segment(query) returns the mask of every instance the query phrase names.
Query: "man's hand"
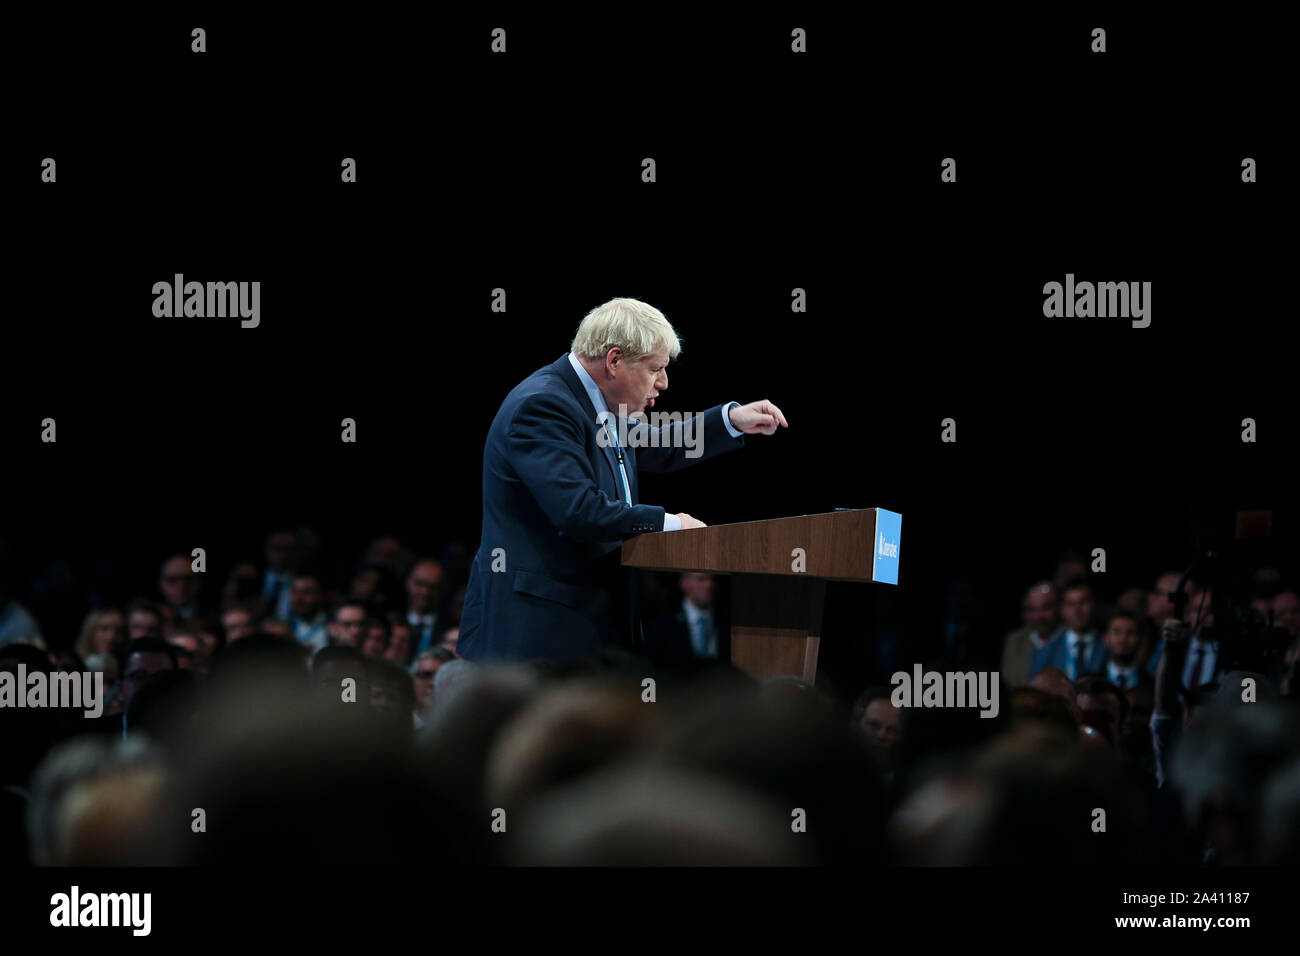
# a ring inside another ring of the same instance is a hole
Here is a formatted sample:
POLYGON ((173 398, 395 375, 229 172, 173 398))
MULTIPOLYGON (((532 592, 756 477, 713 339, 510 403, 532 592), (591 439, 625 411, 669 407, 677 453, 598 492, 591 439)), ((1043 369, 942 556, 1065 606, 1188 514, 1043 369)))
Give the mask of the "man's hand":
POLYGON ((788 427, 788 423, 779 408, 767 400, 762 400, 745 405, 732 408, 729 413, 729 419, 733 427, 746 434, 761 434, 772 435, 778 427, 788 427))
POLYGON ((1186 643, 1190 628, 1186 621, 1171 618, 1165 621, 1162 630, 1162 638, 1166 645, 1173 645, 1186 643))
POLYGON ((676 516, 681 520, 681 530, 696 528, 703 528, 707 526, 702 522, 685 513, 678 513, 676 516))

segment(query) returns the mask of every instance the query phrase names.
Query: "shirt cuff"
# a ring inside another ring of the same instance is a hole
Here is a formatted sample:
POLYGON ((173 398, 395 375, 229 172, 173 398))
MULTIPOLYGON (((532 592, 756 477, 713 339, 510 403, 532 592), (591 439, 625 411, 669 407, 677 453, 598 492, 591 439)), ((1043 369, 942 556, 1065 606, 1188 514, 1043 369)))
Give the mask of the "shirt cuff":
POLYGON ((681 530, 682 526, 681 519, 674 514, 669 513, 665 511, 663 531, 672 531, 681 530))
POLYGON ((740 438, 744 433, 735 428, 730 421, 729 416, 730 409, 733 407, 739 407, 740 403, 732 401, 723 406, 722 411, 725 426, 732 438, 740 438))

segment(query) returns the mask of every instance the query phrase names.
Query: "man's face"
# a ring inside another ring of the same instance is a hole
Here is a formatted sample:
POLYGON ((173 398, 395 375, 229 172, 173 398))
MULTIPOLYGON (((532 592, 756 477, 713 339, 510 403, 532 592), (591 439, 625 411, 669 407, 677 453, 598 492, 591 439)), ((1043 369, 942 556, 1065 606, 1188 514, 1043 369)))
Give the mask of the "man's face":
POLYGON ((1066 583, 1074 579, 1082 577, 1087 573, 1087 567, 1083 562, 1071 560, 1059 564, 1054 580, 1059 594, 1063 590, 1066 583))
POLYGON ((436 658, 424 658, 419 663, 414 676, 414 688, 417 705, 422 710, 427 708, 432 699, 434 679, 437 671, 444 662, 436 658))
POLYGON ((227 644, 250 636, 254 630, 251 616, 247 611, 238 610, 228 612, 221 618, 227 644))
POLYGON ((1276 625, 1285 629, 1294 637, 1300 627, 1300 595, 1290 590, 1279 593, 1272 601, 1272 610, 1276 625))
POLYGON ((1175 573, 1167 573, 1161 575, 1155 583, 1154 589, 1147 596, 1147 613, 1159 628, 1173 614, 1173 606, 1167 595, 1176 589, 1180 576, 1175 573))
POLYGON ((1146 592, 1140 588, 1128 588, 1123 591, 1116 600, 1117 609, 1139 616, 1145 612, 1146 592))
POLYGON ((350 588, 350 596, 357 599, 369 600, 377 591, 380 580, 380 572, 374 568, 367 568, 358 573, 352 580, 350 588))
POLYGON ((444 635, 440 646, 446 647, 450 650, 455 651, 458 643, 459 627, 453 627, 448 629, 444 635))
POLYGON ((270 536, 267 541, 265 551, 266 562, 269 569, 277 573, 286 571, 291 568, 294 560, 297 542, 296 536, 291 533, 278 533, 270 536))
MULTIPOLYGON (((616 415, 620 414, 620 405, 625 406, 627 415, 638 415, 653 406, 655 398, 668 388, 667 368, 669 360, 665 349, 631 362, 627 361, 620 352, 614 364, 615 376, 612 381, 605 382, 601 390, 610 411, 616 415)), ((606 368, 611 364, 607 359, 606 368)))
POLYGON ((359 648, 365 616, 365 612, 362 607, 351 605, 346 605, 341 607, 336 611, 334 621, 328 626, 334 643, 355 647, 359 648))
POLYGON ((156 613, 142 609, 136 609, 131 612, 128 621, 128 638, 134 640, 139 638, 150 637, 156 638, 161 637, 161 621, 156 613))
POLYGON ((713 598, 713 578, 710 573, 688 572, 681 575, 681 589, 685 598, 698 608, 706 609, 712 606, 713 598))
POLYGON ((1104 641, 1113 659, 1122 666, 1127 666, 1134 660, 1138 646, 1138 629, 1135 621, 1124 617, 1115 617, 1110 623, 1104 636, 1104 641))
POLYGON ((179 555, 170 559, 164 564, 159 581, 159 588, 166 601, 174 607, 184 607, 196 599, 199 588, 199 581, 188 560, 179 555))
POLYGON ((308 620, 313 619, 320 610, 321 594, 319 583, 313 578, 300 578, 294 580, 291 588, 290 603, 290 610, 293 615, 301 619, 308 620))
POLYGON ((375 622, 364 626, 364 637, 361 644, 361 653, 368 658, 382 659, 387 648, 388 640, 388 633, 382 623, 375 622))
POLYGON ((441 566, 432 562, 421 562, 414 567, 407 578, 407 589, 411 607, 422 615, 432 613, 440 598, 443 575, 441 566))
POLYGON ((861 721, 861 729, 873 753, 886 765, 892 755, 898 735, 901 715, 901 711, 893 705, 889 699, 882 697, 871 701, 863 714, 861 721))
POLYGON ((1090 589, 1085 587, 1067 589, 1062 602, 1062 618, 1067 628, 1081 634, 1085 632, 1090 624, 1093 617, 1094 605, 1090 589))
POLYGON ((96 653, 110 653, 123 646, 127 638, 127 632, 125 620, 120 613, 113 611, 100 614, 96 622, 93 632, 93 648, 96 653))
POLYGON ((1055 628, 1059 615, 1059 599, 1054 587, 1047 585, 1031 589, 1022 602, 1022 618, 1023 624, 1039 635, 1048 635, 1055 628))
POLYGON ((367 563, 374 565, 391 569, 398 569, 401 554, 401 544, 393 537, 382 537, 373 541, 367 553, 367 563))
POLYGON ((120 694, 123 710, 126 710, 134 694, 156 672, 173 669, 172 661, 165 653, 154 651, 137 651, 129 656, 120 684, 120 694))
POLYGON ((249 563, 242 563, 234 567, 223 586, 223 597, 227 600, 238 600, 242 594, 251 594, 258 591, 260 576, 256 565, 249 563))
POLYGON ((405 663, 411 648, 411 631, 409 627, 392 626, 384 656, 385 658, 400 665, 405 663))

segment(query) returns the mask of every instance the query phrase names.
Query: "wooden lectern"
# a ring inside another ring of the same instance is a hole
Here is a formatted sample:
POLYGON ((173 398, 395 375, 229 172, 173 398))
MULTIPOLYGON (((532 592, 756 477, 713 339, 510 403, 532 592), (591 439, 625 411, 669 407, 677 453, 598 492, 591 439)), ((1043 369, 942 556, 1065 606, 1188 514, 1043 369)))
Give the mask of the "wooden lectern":
POLYGON ((901 514, 873 508, 746 522, 679 531, 643 534, 622 543, 622 565, 656 571, 701 572, 734 575, 732 594, 731 660, 735 666, 758 679, 784 675, 797 676, 811 685, 815 680, 827 580, 897 583, 901 514))

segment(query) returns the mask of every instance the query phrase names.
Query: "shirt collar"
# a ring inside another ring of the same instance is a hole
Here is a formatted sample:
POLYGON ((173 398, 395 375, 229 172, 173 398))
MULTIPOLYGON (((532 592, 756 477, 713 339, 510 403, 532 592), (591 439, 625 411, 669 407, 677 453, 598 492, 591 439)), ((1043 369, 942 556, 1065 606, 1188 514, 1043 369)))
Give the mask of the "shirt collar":
POLYGON ((689 620, 693 623, 696 619, 709 616, 709 611, 697 607, 687 599, 683 598, 683 608, 689 620))
POLYGON ((577 374, 597 414, 609 411, 602 393, 594 380, 578 359, 575 353, 571 351, 568 356, 570 363, 577 374))

